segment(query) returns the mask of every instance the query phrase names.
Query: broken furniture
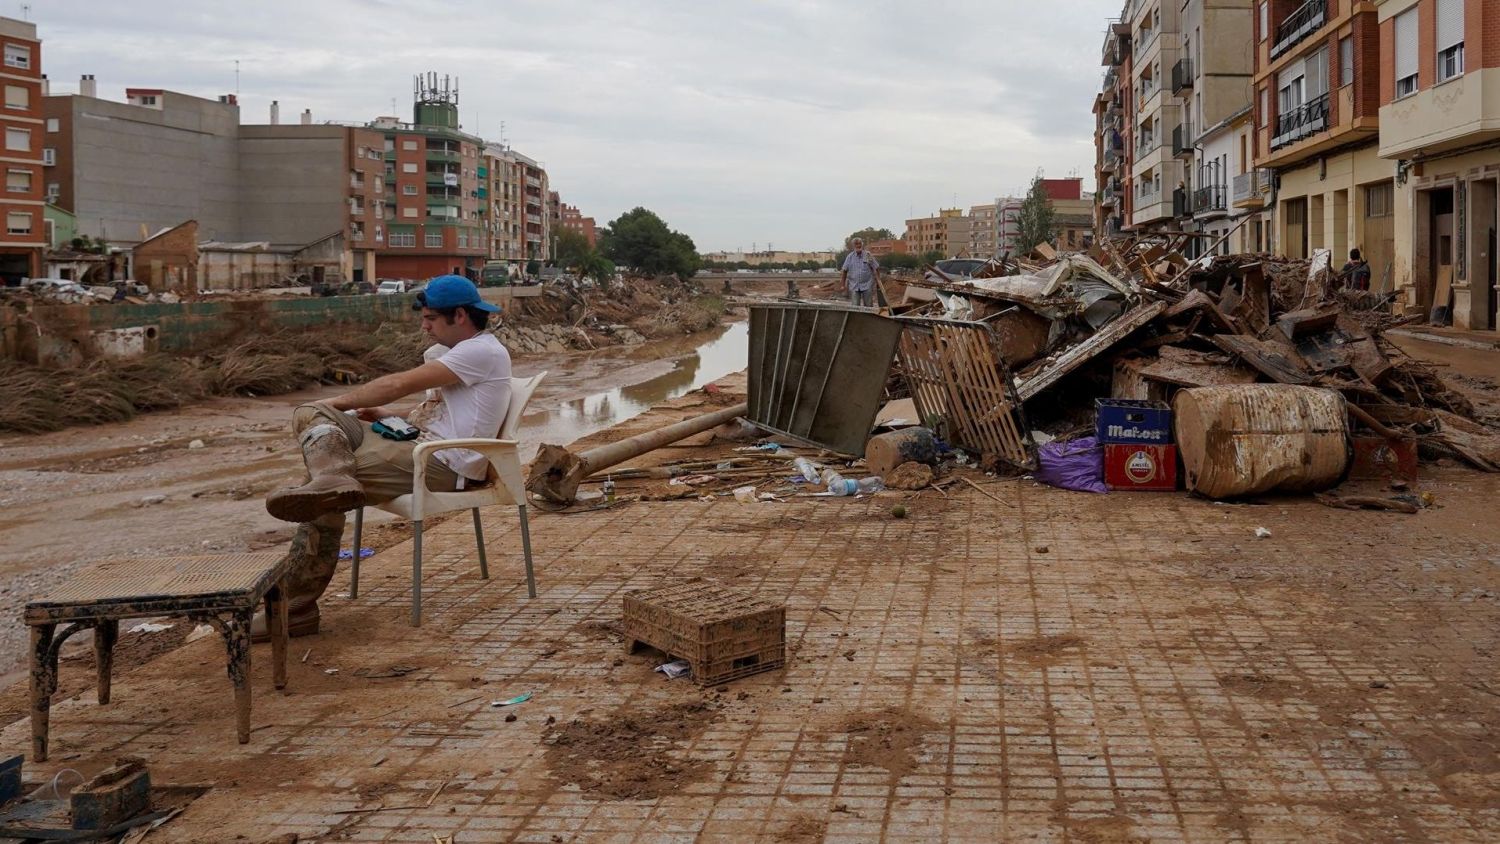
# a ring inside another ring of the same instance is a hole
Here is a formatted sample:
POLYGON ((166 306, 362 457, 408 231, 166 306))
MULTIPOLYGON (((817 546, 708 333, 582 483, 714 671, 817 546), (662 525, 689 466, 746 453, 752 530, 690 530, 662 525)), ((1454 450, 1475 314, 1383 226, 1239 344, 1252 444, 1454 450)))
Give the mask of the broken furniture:
POLYGON ((580 483, 590 476, 658 448, 729 422, 746 413, 747 405, 743 403, 701 415, 576 454, 561 446, 546 444, 542 445, 532 463, 525 488, 549 501, 564 505, 573 503, 580 483))
POLYGON ((121 759, 114 765, 75 787, 69 797, 71 824, 74 830, 104 830, 148 812, 151 802, 151 780, 145 764, 138 759, 121 759))
POLYGON ((750 311, 747 418, 766 430, 839 453, 862 456, 869 433, 882 402, 884 385, 902 328, 900 323, 871 311, 811 303, 752 304, 750 311))
POLYGON ((97 698, 100 705, 110 703, 112 655, 121 619, 153 617, 182 617, 212 626, 224 637, 228 651, 228 673, 234 688, 238 742, 248 744, 250 731, 250 627, 253 614, 264 602, 271 636, 275 688, 286 687, 287 605, 280 585, 291 569, 294 558, 279 552, 158 558, 122 558, 106 560, 65 580, 48 595, 28 603, 23 618, 31 630, 31 709, 33 761, 47 760, 50 705, 57 686, 59 651, 66 640, 79 631, 92 628, 97 669, 97 698), (68 624, 58 633, 57 625, 68 624))
POLYGON ((988 324, 902 316, 899 358, 919 418, 926 424, 934 427, 939 437, 982 455, 988 455, 1025 470, 1037 466, 1029 447, 1028 430, 1014 381, 999 348, 999 340, 988 324))
MULTIPOLYGON (((374 507, 412 521, 414 525, 412 579, 411 626, 421 625, 421 583, 423 526, 425 518, 466 509, 472 511, 481 577, 489 580, 486 550, 480 514, 480 507, 492 505, 514 505, 518 508, 523 556, 529 597, 536 598, 536 592, 526 504, 526 494, 515 435, 529 400, 546 375, 545 371, 529 378, 512 377, 510 403, 496 438, 470 438, 418 442, 413 451, 413 492, 374 507), (480 453, 489 463, 487 482, 481 486, 455 491, 438 492, 427 489, 426 473, 430 454, 446 449, 467 449, 480 453)), ((356 510, 351 575, 351 600, 358 597, 363 508, 356 510)))
POLYGON ((633 592, 624 595, 623 630, 627 653, 632 653, 643 643, 674 657, 689 661, 695 682, 701 686, 714 685, 785 665, 785 607, 760 600, 746 592, 725 588, 700 579, 678 584, 633 592))

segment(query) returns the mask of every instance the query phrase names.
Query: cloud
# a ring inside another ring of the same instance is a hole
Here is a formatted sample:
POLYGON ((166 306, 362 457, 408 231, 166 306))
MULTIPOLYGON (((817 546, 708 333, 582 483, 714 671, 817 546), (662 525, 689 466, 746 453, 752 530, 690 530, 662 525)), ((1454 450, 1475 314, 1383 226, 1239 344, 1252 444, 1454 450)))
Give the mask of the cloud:
POLYGON ((1100 46, 1107 18, 1119 13, 1119 2, 1060 0, 1044 3, 933 0, 920 6, 883 0, 674 2, 670 0, 505 0, 431 0, 419 4, 386 0, 265 0, 252 4, 208 4, 163 0, 34 6, 43 46, 43 65, 57 91, 75 90, 79 73, 94 73, 102 96, 121 99, 124 87, 161 87, 207 97, 234 91, 237 59, 242 121, 265 122, 273 98, 288 116, 310 107, 316 119, 363 121, 385 114, 410 115, 412 76, 427 71, 458 76, 464 128, 510 143, 546 164, 555 190, 603 223, 637 205, 653 209, 706 250, 773 242, 780 248, 823 248, 866 224, 901 230, 906 218, 956 204, 965 207, 1021 190, 1038 167, 1055 176, 1088 172, 1092 161, 1092 96, 1098 87, 1100 46))

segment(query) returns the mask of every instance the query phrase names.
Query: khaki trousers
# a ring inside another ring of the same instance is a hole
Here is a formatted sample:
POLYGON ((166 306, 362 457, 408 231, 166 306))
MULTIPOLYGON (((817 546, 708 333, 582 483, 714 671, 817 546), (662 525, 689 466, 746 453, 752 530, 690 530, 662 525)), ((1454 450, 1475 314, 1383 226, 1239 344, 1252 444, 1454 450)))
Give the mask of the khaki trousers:
MULTIPOLYGON (((374 432, 370 424, 330 407, 324 401, 297 406, 293 416, 293 434, 299 437, 307 429, 319 424, 333 424, 340 428, 348 439, 356 460, 356 480, 361 484, 368 504, 380 504, 411 492, 414 472, 413 451, 416 441, 399 441, 387 439, 374 432)), ((433 456, 428 458, 426 474, 428 489, 432 491, 454 491, 460 478, 452 469, 433 456)))

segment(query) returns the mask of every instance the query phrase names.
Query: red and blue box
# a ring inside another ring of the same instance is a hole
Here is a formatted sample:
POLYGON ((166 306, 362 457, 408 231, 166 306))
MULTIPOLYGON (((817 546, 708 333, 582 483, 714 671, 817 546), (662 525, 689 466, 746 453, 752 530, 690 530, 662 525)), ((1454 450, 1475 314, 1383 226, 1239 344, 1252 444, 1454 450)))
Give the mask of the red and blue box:
POLYGON ((1171 491, 1177 489, 1177 448, 1172 442, 1170 408, 1165 402, 1109 398, 1096 400, 1096 437, 1103 448, 1105 484, 1112 490, 1171 491))
POLYGON ((1166 445, 1172 443, 1171 428, 1171 409, 1165 402, 1127 399, 1101 398, 1096 400, 1096 436, 1099 443, 1166 445))

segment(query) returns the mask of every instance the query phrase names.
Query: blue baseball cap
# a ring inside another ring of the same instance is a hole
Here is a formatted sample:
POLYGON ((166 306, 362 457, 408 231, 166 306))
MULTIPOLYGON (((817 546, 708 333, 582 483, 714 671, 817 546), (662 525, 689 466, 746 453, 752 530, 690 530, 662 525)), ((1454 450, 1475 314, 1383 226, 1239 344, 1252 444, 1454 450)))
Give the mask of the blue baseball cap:
POLYGON ((418 295, 418 303, 428 308, 443 309, 464 306, 471 306, 487 312, 494 313, 501 310, 498 306, 484 301, 475 285, 465 277, 451 274, 432 278, 418 295))

